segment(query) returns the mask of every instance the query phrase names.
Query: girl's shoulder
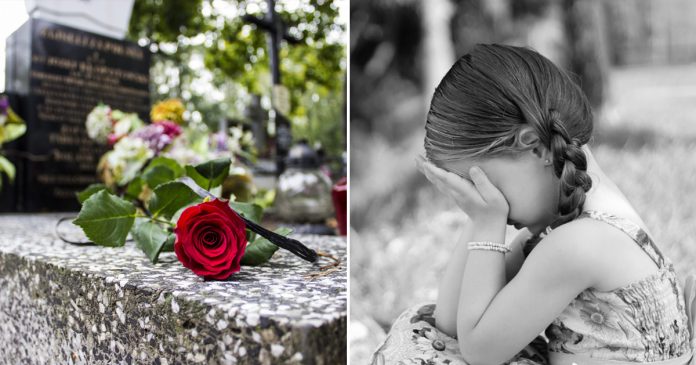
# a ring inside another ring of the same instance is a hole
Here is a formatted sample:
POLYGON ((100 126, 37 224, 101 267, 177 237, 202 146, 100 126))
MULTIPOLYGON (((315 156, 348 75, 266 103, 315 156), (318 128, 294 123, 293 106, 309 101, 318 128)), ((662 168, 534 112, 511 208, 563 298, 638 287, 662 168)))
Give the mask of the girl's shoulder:
POLYGON ((543 237, 526 258, 518 275, 525 277, 530 280, 542 282, 549 286, 553 286, 561 282, 568 288, 577 289, 577 293, 595 285, 600 278, 595 269, 599 265, 597 251, 601 247, 599 243, 602 235, 597 232, 602 228, 595 223, 583 219, 566 223, 556 228, 543 237))
POLYGON ((552 255, 560 260, 568 257, 574 261, 583 260, 595 260, 597 251, 603 249, 603 243, 609 235, 614 233, 602 222, 590 219, 576 219, 553 229, 542 238, 530 255, 537 254, 552 255))
POLYGON ((635 215, 628 215, 628 213, 609 213, 602 211, 585 211, 579 217, 552 230, 542 239, 540 243, 546 241, 557 241, 566 242, 565 249, 570 249, 577 248, 571 246, 580 244, 580 251, 587 252, 610 250, 613 248, 628 248, 633 249, 636 245, 636 239, 630 231, 637 229, 645 231, 641 220, 635 215), (637 219, 640 223, 634 223, 637 219))
MULTIPOLYGON (((532 252, 550 259, 554 257, 572 268, 586 268, 586 274, 591 276, 592 287, 599 290, 610 290, 638 280, 652 274, 659 269, 650 256, 645 253, 633 236, 619 226, 604 220, 586 216, 564 224, 551 231, 538 245, 532 252)), ((626 219, 613 215, 617 222, 626 222, 626 219)))

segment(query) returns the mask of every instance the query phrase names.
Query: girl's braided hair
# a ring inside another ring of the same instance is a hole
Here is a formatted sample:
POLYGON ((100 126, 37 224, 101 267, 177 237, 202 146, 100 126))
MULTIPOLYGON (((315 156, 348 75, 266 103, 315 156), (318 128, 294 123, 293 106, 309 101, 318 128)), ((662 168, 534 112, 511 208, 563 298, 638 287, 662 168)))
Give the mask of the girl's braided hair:
POLYGON ((427 158, 436 163, 470 158, 493 157, 503 155, 512 156, 530 148, 519 140, 519 132, 522 127, 529 125, 536 131, 541 143, 552 153, 554 173, 560 179, 558 218, 550 227, 554 228, 577 217, 582 210, 586 192, 592 187, 592 181, 587 172, 587 160, 581 146, 587 143, 591 137, 593 128, 592 112, 586 97, 570 77, 546 58, 531 49, 496 44, 488 45, 479 44, 468 54, 461 57, 446 74, 436 89, 432 99, 426 123, 425 149, 427 158))

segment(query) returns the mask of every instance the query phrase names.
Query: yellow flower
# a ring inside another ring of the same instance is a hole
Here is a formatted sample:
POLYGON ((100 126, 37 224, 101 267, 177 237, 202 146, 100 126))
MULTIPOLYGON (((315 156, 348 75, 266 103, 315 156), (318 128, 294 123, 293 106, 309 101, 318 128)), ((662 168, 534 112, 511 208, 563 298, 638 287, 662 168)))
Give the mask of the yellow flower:
POLYGON ((181 100, 177 99, 167 99, 156 104, 152 107, 151 112, 151 121, 154 123, 160 121, 168 120, 176 123, 180 125, 184 124, 183 114, 185 110, 184 106, 181 100))

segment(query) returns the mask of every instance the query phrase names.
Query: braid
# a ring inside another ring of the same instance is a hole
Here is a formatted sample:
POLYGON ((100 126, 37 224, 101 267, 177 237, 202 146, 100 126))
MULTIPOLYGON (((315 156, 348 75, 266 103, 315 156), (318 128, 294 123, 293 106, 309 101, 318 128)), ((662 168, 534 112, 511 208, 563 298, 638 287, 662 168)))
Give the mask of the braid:
POLYGON ((550 147, 553 157, 554 174, 560 179, 559 204, 559 211, 560 217, 550 226, 554 228, 575 218, 581 213, 585 198, 585 194, 592 187, 592 181, 587 172, 587 160, 584 152, 581 148, 582 141, 576 138, 571 138, 560 118, 560 113, 554 109, 550 109, 547 123, 550 123, 550 147))

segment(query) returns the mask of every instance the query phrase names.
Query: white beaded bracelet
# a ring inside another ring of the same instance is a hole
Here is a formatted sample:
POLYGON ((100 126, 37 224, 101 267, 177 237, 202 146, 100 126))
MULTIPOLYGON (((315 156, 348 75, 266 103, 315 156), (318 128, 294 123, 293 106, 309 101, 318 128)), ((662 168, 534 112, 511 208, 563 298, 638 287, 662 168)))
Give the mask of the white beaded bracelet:
POLYGON ((500 243, 485 241, 471 241, 473 242, 468 242, 467 246, 468 250, 481 250, 494 251, 503 253, 507 253, 511 251, 506 245, 500 243))

